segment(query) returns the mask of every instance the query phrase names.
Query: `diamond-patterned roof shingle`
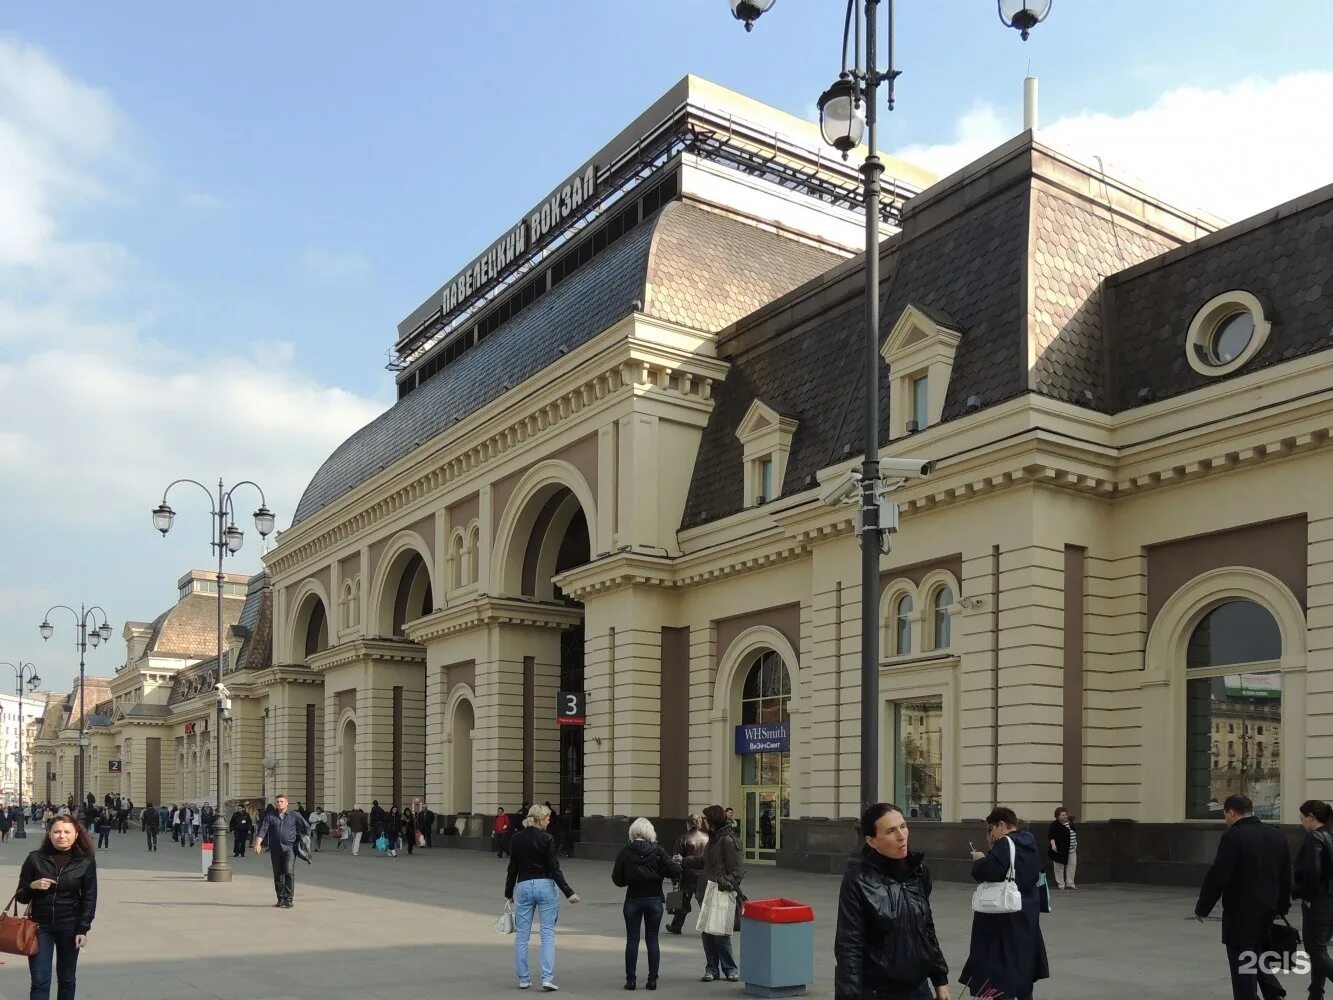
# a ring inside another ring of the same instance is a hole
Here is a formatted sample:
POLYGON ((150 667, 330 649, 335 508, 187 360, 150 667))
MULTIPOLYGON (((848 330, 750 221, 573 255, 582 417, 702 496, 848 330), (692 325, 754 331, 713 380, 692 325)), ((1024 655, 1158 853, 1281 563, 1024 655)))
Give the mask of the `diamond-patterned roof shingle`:
POLYGON ((1153 400, 1167 398, 1333 347, 1333 186, 1298 201, 1310 204, 1294 213, 1282 207, 1265 213, 1258 224, 1246 221, 1203 240, 1198 249, 1183 248, 1159 264, 1111 278, 1108 283, 1116 329, 1117 390, 1113 409, 1119 411, 1139 405, 1139 391, 1148 389, 1153 400), (1187 363, 1186 339, 1193 316, 1211 297, 1237 289, 1251 292, 1262 302, 1272 327, 1268 340, 1251 360, 1230 375, 1212 377, 1199 374, 1187 363))
MULTIPOLYGON (((143 655, 194 659, 215 657, 217 652, 217 595, 190 593, 154 621, 152 634, 143 655)), ((223 624, 225 644, 225 630, 237 622, 242 610, 243 601, 233 597, 223 597, 223 624)))

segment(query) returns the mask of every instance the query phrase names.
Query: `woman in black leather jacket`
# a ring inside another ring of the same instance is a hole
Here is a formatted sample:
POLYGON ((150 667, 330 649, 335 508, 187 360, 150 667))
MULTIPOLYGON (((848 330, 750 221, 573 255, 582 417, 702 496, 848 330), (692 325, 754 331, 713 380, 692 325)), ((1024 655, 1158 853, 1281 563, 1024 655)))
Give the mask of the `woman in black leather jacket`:
POLYGON ((1333 977, 1333 960, 1327 950, 1333 928, 1333 835, 1329 832, 1333 823, 1333 809, 1325 802, 1310 799, 1299 807, 1301 822, 1307 833, 1294 867, 1293 897, 1302 900, 1302 935, 1304 948, 1311 960, 1311 980, 1308 996, 1314 1000, 1324 997, 1324 983, 1333 977))
POLYGON ((948 969, 935 930, 930 904, 932 880, 923 854, 908 851, 908 826, 900 809, 886 802, 871 806, 862 817, 860 828, 866 837, 860 861, 845 874, 841 887, 834 949, 836 961, 835 1000, 948 1000, 948 969))
POLYGON ((93 844, 87 832, 71 816, 59 816, 53 820, 39 848, 29 854, 22 866, 16 896, 18 902, 31 905, 31 915, 38 925, 39 952, 29 958, 32 1000, 49 1000, 53 957, 55 961, 59 1000, 75 1000, 77 951, 84 947, 95 915, 97 895, 97 880, 93 844))

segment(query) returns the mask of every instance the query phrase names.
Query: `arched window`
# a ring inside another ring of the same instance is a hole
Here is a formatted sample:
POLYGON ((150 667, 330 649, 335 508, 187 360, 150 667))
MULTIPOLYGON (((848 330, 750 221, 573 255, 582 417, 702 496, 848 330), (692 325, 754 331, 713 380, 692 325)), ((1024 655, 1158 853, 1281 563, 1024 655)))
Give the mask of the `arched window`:
POLYGON ((951 587, 944 585, 936 589, 933 594, 932 606, 933 620, 933 648, 937 650, 949 649, 951 643, 951 616, 948 609, 954 603, 955 597, 951 587))
POLYGON ((899 656, 908 655, 912 652, 911 623, 911 615, 914 609, 914 603, 911 594, 904 594, 896 600, 894 607, 895 638, 894 647, 894 654, 899 656))
POLYGON ((478 569, 480 556, 479 549, 480 530, 478 522, 473 521, 469 529, 467 543, 467 572, 465 582, 469 584, 476 583, 479 577, 478 569))
MULTIPOLYGON (((742 841, 746 857, 751 860, 774 860, 781 843, 781 824, 790 812, 790 754, 789 750, 746 753, 741 757, 742 811, 740 816, 742 841)), ((759 655, 746 674, 741 697, 741 723, 746 726, 789 724, 790 676, 782 657, 772 650, 759 655)))
POLYGON ((1278 623, 1267 609, 1250 600, 1230 600, 1215 607, 1202 617, 1191 633, 1186 653, 1187 687, 1186 794, 1187 818, 1221 818, 1223 800, 1232 793, 1249 796, 1259 818, 1277 820, 1281 809, 1281 670, 1282 640, 1278 623))
POLYGON ((451 588, 456 590, 462 587, 466 582, 464 575, 464 557, 465 541, 463 532, 459 530, 453 536, 451 540, 450 555, 451 588))

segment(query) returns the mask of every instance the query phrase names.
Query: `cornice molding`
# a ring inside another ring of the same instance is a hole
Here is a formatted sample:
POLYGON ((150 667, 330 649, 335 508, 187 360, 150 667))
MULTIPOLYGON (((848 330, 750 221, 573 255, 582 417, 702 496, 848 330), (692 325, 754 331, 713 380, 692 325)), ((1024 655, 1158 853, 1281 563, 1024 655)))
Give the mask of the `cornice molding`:
MULTIPOLYGON (((360 638, 330 648, 308 657, 306 662, 309 674, 321 674, 338 667, 359 662, 372 661, 408 663, 425 663, 425 650, 417 643, 405 640, 374 638, 360 638)), ((277 665, 266 670, 282 670, 284 665, 277 665)))
POLYGON ((405 627, 405 632, 413 641, 424 645, 476 629, 494 626, 522 627, 555 630, 563 630, 582 622, 583 610, 556 603, 481 595, 464 604, 437 612, 409 623, 405 627))
POLYGON ((712 387, 725 378, 730 366, 725 362, 633 336, 631 325, 619 324, 593 342, 597 347, 591 355, 573 363, 565 374, 547 370, 539 375, 546 390, 532 389, 525 410, 514 411, 525 403, 523 390, 508 393, 465 421, 457 437, 445 432, 438 436, 432 453, 417 449, 359 487, 349 500, 338 499, 287 534, 293 537, 266 564, 275 580, 441 490, 464 488, 499 458, 550 435, 575 418, 625 398, 649 394, 705 413, 712 408, 712 387))

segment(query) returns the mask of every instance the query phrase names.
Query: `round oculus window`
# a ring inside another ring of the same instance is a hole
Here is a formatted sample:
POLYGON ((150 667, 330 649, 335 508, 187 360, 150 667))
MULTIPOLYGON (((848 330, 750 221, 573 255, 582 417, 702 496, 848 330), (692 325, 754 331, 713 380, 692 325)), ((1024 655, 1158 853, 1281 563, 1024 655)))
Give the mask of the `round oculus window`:
POLYGON ((1210 362, 1216 365, 1227 365, 1243 354, 1253 339, 1255 331, 1254 317, 1247 311, 1231 313, 1218 323, 1210 340, 1208 353, 1210 362))

